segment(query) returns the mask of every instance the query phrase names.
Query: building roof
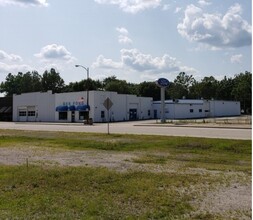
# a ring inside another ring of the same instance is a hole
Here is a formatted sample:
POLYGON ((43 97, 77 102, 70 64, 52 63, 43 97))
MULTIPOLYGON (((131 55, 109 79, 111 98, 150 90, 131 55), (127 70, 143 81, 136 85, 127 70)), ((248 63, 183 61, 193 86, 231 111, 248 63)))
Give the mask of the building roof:
MULTIPOLYGON (((205 100, 189 99, 174 99, 172 100, 165 100, 165 104, 172 104, 176 103, 181 104, 203 104, 205 100)), ((161 104, 161 101, 154 101, 153 104, 161 104)))
POLYGON ((5 107, 0 107, 0 113, 11 113, 12 111, 12 107, 10 106, 3 106, 5 107))

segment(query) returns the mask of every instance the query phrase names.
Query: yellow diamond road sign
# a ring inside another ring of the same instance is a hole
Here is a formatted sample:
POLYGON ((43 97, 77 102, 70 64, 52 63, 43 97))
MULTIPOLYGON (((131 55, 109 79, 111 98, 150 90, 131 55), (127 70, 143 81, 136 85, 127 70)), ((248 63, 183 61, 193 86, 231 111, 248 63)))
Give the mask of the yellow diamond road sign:
POLYGON ((112 106, 113 104, 111 100, 109 99, 111 98, 107 98, 104 102, 103 104, 106 109, 109 110, 112 106))

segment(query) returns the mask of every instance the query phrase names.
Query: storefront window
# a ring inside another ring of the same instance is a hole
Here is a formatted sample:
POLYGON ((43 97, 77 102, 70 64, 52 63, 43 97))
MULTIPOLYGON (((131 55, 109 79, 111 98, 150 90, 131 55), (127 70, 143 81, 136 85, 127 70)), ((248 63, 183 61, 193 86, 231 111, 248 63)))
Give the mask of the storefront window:
POLYGON ((85 118, 85 111, 79 111, 79 120, 84 120, 85 118))
POLYGON ((59 120, 67 120, 67 112, 59 112, 59 120))

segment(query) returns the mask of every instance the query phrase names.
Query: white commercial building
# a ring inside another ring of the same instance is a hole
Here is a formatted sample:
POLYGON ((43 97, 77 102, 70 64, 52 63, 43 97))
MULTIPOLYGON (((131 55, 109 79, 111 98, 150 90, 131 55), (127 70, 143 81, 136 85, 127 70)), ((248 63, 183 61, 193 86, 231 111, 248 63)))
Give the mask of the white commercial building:
POLYGON ((151 112, 152 110, 152 103, 153 99, 149 97, 138 97, 134 95, 117 94, 116 92, 98 91, 89 91, 88 95, 89 99, 87 104, 87 91, 66 93, 57 93, 53 94, 50 91, 44 92, 26 93, 13 96, 13 121, 63 122, 83 122, 83 120, 87 118, 87 113, 94 122, 105 122, 109 120, 112 121, 118 121, 139 120, 152 118, 151 112), (108 112, 105 103, 108 98, 111 106, 108 112))
POLYGON ((50 91, 46 93, 35 92, 37 93, 25 93, 18 95, 13 95, 13 121, 54 121, 55 119, 55 96, 51 94, 53 93, 50 91))
MULTIPOLYGON (((199 118, 218 117, 227 116, 237 116, 241 114, 240 102, 236 101, 209 100, 199 100, 179 99, 174 100, 165 100, 165 119, 178 119, 199 118)), ((161 118, 161 101, 154 101, 153 104, 154 118, 161 118)))
MULTIPOLYGON (((135 95, 117 94, 116 92, 100 91, 89 91, 62 93, 56 93, 54 94, 50 91, 46 92, 42 92, 26 93, 18 95, 13 95, 13 121, 26 121, 49 122, 83 122, 86 118, 91 118, 93 122, 121 121, 138 120, 157 118, 157 119, 161 118, 161 101, 153 101, 153 99, 149 97, 138 97, 135 95), (109 112, 107 109, 106 100, 109 100, 109 112), (87 101, 87 93, 89 98, 87 101)), ((182 99, 178 100, 165 100, 165 119, 172 119, 203 118, 210 117, 233 116, 240 115, 240 102, 234 101, 200 100, 193 100, 182 99)))

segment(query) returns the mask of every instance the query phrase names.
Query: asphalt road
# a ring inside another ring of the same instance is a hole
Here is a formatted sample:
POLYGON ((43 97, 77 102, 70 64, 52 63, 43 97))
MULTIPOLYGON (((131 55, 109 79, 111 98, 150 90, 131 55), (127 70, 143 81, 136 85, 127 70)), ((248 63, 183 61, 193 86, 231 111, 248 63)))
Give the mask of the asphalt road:
MULTIPOLYGON (((235 139, 239 139, 252 140, 252 131, 251 126, 230 126, 226 125, 222 126, 213 126, 207 125, 203 126, 191 125, 184 126, 176 125, 167 125, 159 126, 152 121, 136 121, 134 122, 126 122, 110 123, 109 128, 109 133, 132 134, 164 135, 169 136, 178 136, 201 137, 214 138, 235 139)), ((17 122, 19 123, 11 122, 0 122, 0 129, 10 129, 25 130, 48 131, 80 132, 108 133, 108 127, 107 123, 96 123, 93 125, 89 125, 65 123, 35 123, 23 122, 25 123, 17 122)))

